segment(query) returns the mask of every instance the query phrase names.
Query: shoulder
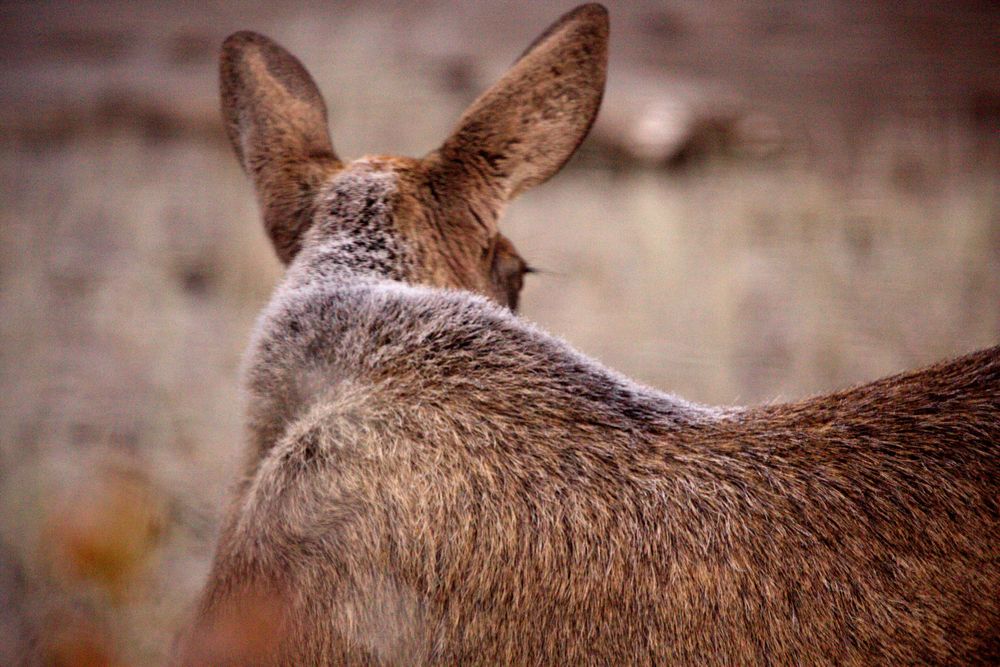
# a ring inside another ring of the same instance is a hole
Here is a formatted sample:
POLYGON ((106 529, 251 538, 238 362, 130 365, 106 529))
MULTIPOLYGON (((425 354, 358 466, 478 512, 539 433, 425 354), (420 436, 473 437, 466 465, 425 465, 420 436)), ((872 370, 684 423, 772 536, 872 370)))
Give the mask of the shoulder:
POLYGON ((407 355, 416 355, 415 362, 429 355, 458 356, 476 355, 487 356, 501 354, 504 348, 516 347, 523 353, 573 354, 564 342, 483 297, 463 291, 409 285, 392 281, 360 281, 349 284, 313 282, 282 287, 258 321, 251 346, 251 356, 291 356, 303 361, 314 359, 339 359, 345 363, 381 362, 407 355))
POLYGON ((563 422, 571 428, 583 427, 640 430, 655 424, 668 429, 680 423, 718 418, 721 413, 635 383, 571 347, 567 343, 483 297, 465 292, 379 281, 337 285, 310 284, 279 293, 262 318, 248 363, 249 386, 263 386, 262 396, 286 395, 291 405, 325 399, 334 400, 348 387, 365 387, 369 401, 379 400, 412 411, 420 409, 477 415, 480 420, 495 422, 503 415, 519 422, 563 422))

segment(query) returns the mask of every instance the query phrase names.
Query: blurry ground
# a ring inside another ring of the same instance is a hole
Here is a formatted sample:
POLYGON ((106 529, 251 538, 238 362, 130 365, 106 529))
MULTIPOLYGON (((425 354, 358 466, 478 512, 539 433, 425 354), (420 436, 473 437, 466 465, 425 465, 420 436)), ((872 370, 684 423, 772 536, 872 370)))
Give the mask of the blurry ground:
MULTIPOLYGON (((214 62, 218 45, 228 32, 247 27, 268 33, 302 57, 328 96, 335 145, 344 158, 377 152, 423 154, 442 139, 465 107, 568 2, 140 3, 0 4, 0 664, 16 664, 32 653, 56 664, 159 663, 205 574, 214 534, 240 452, 239 360, 252 320, 280 274, 257 220, 252 194, 224 140, 218 119, 214 62)), ((510 207, 504 228, 530 262, 549 271, 529 279, 523 314, 610 365, 655 386, 708 403, 747 403, 816 393, 994 343, 1000 334, 1000 12, 990 2, 647 2, 611 2, 613 38, 609 91, 595 136, 560 176, 510 207)))

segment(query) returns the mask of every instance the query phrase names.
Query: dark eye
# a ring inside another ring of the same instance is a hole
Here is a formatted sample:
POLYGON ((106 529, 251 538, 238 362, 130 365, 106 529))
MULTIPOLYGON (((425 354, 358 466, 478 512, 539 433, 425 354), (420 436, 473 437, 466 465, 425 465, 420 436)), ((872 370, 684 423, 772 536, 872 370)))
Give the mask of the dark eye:
POLYGON ((496 300, 516 311, 519 293, 523 284, 523 275, 522 267, 523 263, 519 258, 498 251, 493 259, 490 274, 493 290, 496 300))
POLYGON ((492 293, 497 301, 515 311, 517 308, 525 274, 532 271, 519 255, 511 242, 501 234, 496 236, 492 245, 493 254, 490 263, 490 277, 492 285, 492 293))
POLYGON ((506 301, 507 305, 512 311, 517 312, 519 301, 520 293, 523 287, 523 275, 519 270, 508 274, 503 286, 506 292, 506 301))

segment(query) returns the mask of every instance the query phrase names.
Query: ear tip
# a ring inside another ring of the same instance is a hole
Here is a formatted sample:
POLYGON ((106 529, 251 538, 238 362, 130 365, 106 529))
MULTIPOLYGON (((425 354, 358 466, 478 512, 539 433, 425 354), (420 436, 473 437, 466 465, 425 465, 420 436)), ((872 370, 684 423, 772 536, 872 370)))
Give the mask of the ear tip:
POLYGON ((609 13, 606 7, 599 3, 588 3, 579 6, 569 12, 562 20, 584 21, 588 21, 596 24, 606 31, 609 23, 609 13))
MULTIPOLYGON (((598 70, 595 74, 600 78, 603 87, 603 78, 607 63, 610 24, 609 13, 606 7, 599 3, 589 3, 578 6, 559 19, 547 33, 556 33, 560 28, 567 27, 575 34, 576 43, 582 46, 586 55, 583 59, 598 70)), ((535 41, 540 42, 543 38, 535 41)))
POLYGON ((593 2, 581 5, 572 11, 573 14, 587 14, 596 18, 608 18, 608 11, 606 7, 600 3, 593 2))
POLYGON ((231 34, 225 38, 222 44, 222 51, 225 52, 240 48, 247 44, 260 40, 264 36, 253 31, 247 30, 241 30, 231 34))
POLYGON ((221 52, 223 60, 227 60, 239 57, 248 45, 269 46, 274 44, 272 40, 262 34, 248 30, 242 30, 230 34, 223 42, 221 48, 221 52))
POLYGON ((569 38, 570 43, 586 44, 588 56, 598 55, 593 59, 594 63, 606 58, 609 35, 609 12, 603 5, 598 3, 588 3, 579 6, 565 13, 556 20, 532 42, 528 46, 514 62, 521 61, 538 47, 560 33, 566 42, 567 33, 571 33, 575 36, 569 38))

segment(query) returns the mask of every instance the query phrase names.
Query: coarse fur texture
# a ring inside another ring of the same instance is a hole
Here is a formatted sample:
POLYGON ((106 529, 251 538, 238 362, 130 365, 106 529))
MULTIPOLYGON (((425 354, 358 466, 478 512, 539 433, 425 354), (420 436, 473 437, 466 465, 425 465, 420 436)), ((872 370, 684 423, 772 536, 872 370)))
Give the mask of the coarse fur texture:
POLYGON ((557 21, 465 115, 443 147, 422 159, 369 157, 344 165, 332 151, 322 99, 302 65, 274 42, 253 33, 236 33, 225 42, 222 59, 223 110, 237 155, 257 186, 267 230, 289 270, 256 328, 246 362, 250 451, 247 472, 226 522, 198 616, 180 654, 183 664, 394 665, 445 664, 991 664, 1000 657, 1000 347, 846 391, 790 404, 726 409, 703 407, 634 383, 584 356, 513 313, 526 266, 496 226, 505 201, 558 171, 586 134, 599 106, 606 64, 608 25, 603 7, 585 4, 557 21))

